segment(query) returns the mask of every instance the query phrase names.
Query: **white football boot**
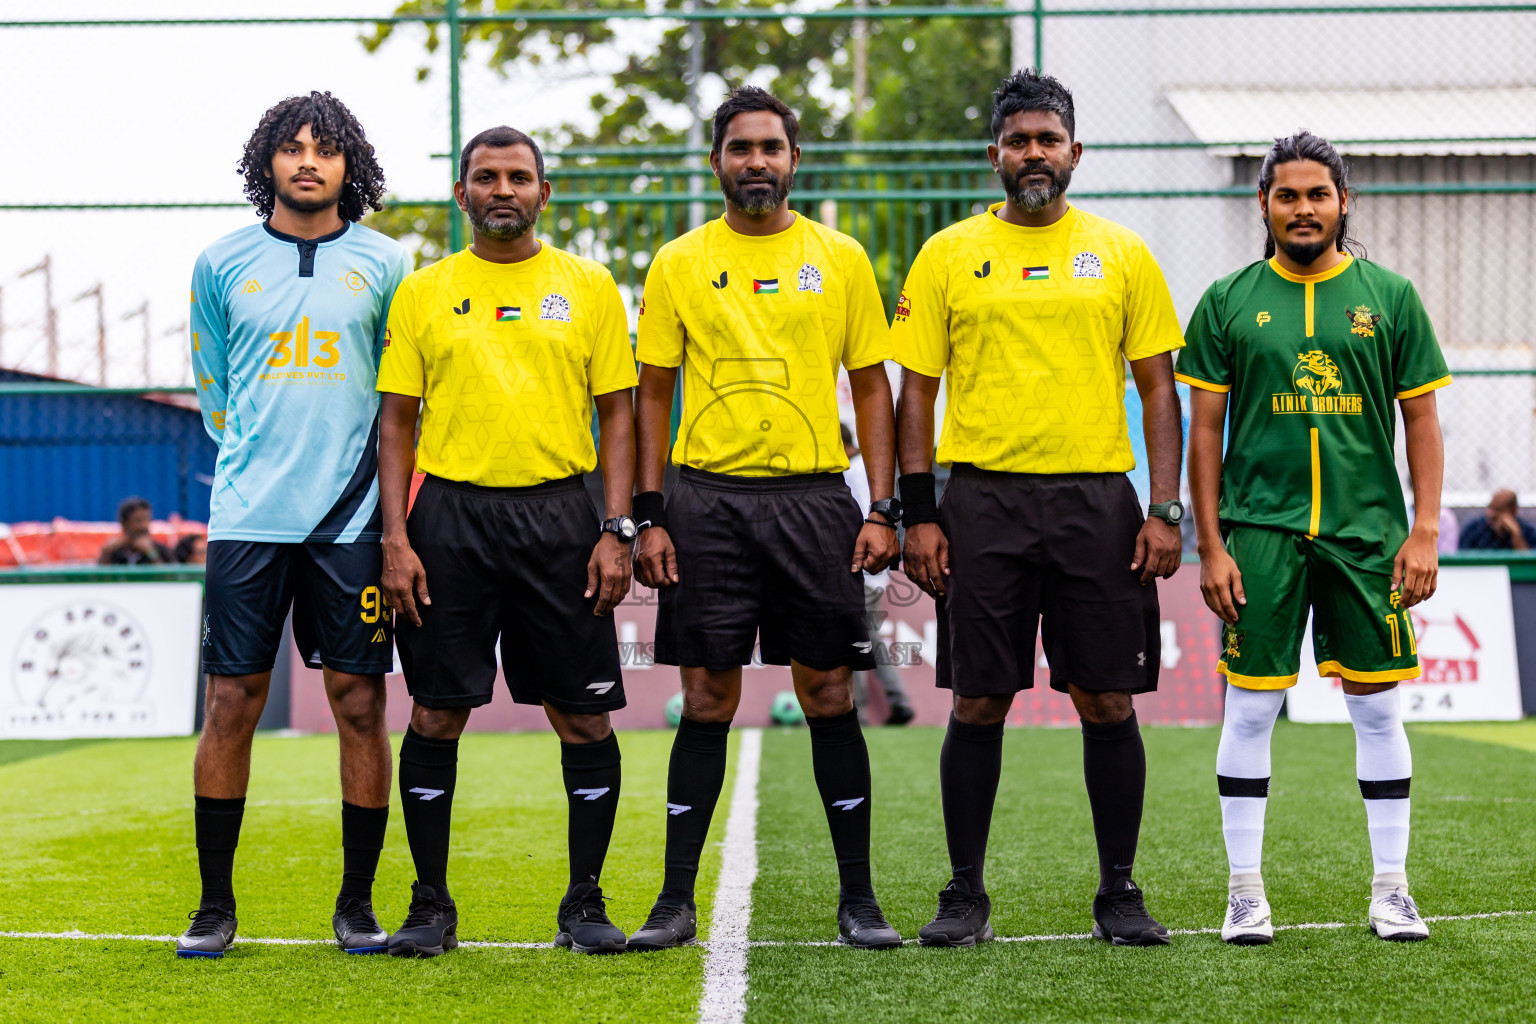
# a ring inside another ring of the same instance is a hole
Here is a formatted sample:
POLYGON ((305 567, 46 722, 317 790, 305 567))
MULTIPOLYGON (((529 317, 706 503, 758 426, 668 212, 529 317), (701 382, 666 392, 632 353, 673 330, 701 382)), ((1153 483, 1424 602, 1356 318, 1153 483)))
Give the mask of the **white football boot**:
POLYGON ((1382 939, 1394 941, 1416 941, 1428 938, 1428 924, 1422 919, 1414 901, 1404 887, 1398 887, 1389 893, 1372 899, 1369 905, 1368 923, 1371 930, 1382 939))
POLYGON ((1264 897, 1231 895, 1229 899, 1226 916, 1221 929, 1221 938, 1228 943, 1238 945, 1260 945, 1272 943, 1274 930, 1270 905, 1264 897))

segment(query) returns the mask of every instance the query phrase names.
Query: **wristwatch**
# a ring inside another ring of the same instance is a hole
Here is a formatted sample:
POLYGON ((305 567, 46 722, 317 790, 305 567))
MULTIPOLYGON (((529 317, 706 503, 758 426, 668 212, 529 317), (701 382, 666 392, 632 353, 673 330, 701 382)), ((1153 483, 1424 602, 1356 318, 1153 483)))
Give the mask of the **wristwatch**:
POLYGON ((638 533, 638 529, 634 520, 628 514, 604 520, 601 526, 600 533, 612 533, 626 543, 632 541, 638 533))
POLYGON ((1148 516, 1161 519, 1171 525, 1176 527, 1181 524, 1185 516, 1186 510, 1182 503, 1177 498, 1166 502, 1151 504, 1148 508, 1148 516))
POLYGON ((880 525, 889 525, 893 527, 900 523, 902 515, 902 505, 899 499, 895 497, 891 497, 872 502, 869 509, 870 514, 878 513, 890 521, 880 525))

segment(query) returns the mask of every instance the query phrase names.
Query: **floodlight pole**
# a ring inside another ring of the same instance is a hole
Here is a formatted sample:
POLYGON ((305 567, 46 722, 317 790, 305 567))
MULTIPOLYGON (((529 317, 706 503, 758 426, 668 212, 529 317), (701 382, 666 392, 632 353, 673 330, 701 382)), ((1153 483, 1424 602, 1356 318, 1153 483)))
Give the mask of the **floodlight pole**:
POLYGON ((47 357, 46 372, 49 377, 57 378, 58 372, 59 349, 57 315, 53 300, 51 265, 51 254, 45 255, 40 263, 17 276, 23 278, 39 272, 43 273, 45 296, 45 335, 47 343, 47 357))
MULTIPOLYGON (((446 0, 446 27, 449 45, 450 123, 449 157, 450 173, 450 186, 449 199, 453 198, 452 183, 456 181, 461 148, 461 104, 460 67, 462 43, 459 0, 446 0)), ((451 203, 447 208, 450 252, 459 252, 464 246, 464 233, 462 216, 456 206, 451 203)))
POLYGON ((99 281, 96 285, 77 296, 73 301, 78 302, 94 296, 96 302, 97 324, 97 342, 98 384, 105 388, 107 381, 106 330, 104 314, 104 301, 102 285, 99 281))
POLYGON ((141 318, 143 327, 143 346, 141 367, 142 383, 147 385, 150 380, 150 361, 151 333, 147 299, 139 307, 125 314, 120 319, 124 322, 136 318, 141 318))

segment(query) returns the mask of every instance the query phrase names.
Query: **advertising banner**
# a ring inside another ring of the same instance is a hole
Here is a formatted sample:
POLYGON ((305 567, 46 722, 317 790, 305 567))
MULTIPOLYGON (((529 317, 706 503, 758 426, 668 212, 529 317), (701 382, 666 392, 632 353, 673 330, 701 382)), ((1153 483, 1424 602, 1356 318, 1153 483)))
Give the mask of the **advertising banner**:
MULTIPOLYGON (((1417 649, 1422 676, 1400 683, 1402 715, 1406 721, 1518 720, 1522 715, 1509 575, 1505 566, 1451 566, 1440 569, 1436 595, 1407 612, 1413 629, 1401 633, 1400 642, 1417 649)), ((1299 683, 1286 694, 1289 718, 1299 722, 1349 722, 1340 680, 1319 678, 1313 658, 1310 624, 1303 645, 1299 683)))
POLYGON ((38 739, 188 735, 193 731, 203 587, 197 582, 101 583, 19 584, 0 587, 0 738, 38 739))
MULTIPOLYGON (((1158 582, 1161 610, 1158 692, 1135 697, 1138 719, 1145 724, 1211 724, 1221 721, 1222 681, 1215 671, 1220 643, 1219 620, 1205 606, 1200 593, 1198 565, 1188 565, 1169 580, 1158 582)), ((893 571, 878 610, 871 616, 871 633, 878 643, 877 656, 889 660, 903 684, 916 713, 915 724, 942 725, 948 721, 951 693, 934 687, 937 629, 934 603, 899 571, 893 571)), ((677 668, 653 664, 657 592, 635 585, 626 599, 614 610, 627 707, 611 716, 618 729, 665 727, 665 702, 681 689, 677 668)), ((1037 641, 1034 688, 1016 696, 1008 720, 1013 725, 1078 726, 1078 718, 1067 695, 1050 689, 1048 668, 1037 641)), ((793 689, 789 668, 756 663, 743 669, 743 695, 734 723, 738 725, 768 725, 774 696, 793 689)), ((306 668, 295 653, 292 664, 292 727, 304 731, 334 731, 320 672, 306 668)), ((473 730, 519 730, 548 728, 541 707, 514 705, 500 679, 491 705, 474 710, 468 727, 473 730)), ((391 730, 403 730, 409 719, 410 699, 400 675, 388 676, 388 720, 391 730)), ((869 722, 879 724, 887 713, 879 683, 870 678, 869 722)))

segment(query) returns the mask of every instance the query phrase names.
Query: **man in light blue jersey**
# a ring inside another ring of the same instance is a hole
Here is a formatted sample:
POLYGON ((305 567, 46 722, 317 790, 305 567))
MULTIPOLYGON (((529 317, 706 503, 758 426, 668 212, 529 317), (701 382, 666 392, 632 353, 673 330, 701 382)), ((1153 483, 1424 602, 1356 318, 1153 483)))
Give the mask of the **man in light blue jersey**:
POLYGON ((202 889, 200 906, 177 946, 178 957, 221 957, 237 930, 231 877, 249 775, 251 741, 265 703, 285 617, 292 608, 294 638, 308 665, 322 670, 340 741, 344 870, 332 926, 347 953, 384 952, 387 936, 371 909, 372 884, 387 821, 391 770, 384 716, 384 674, 392 665, 391 620, 379 588, 382 561, 377 487, 378 396, 374 386, 391 297, 410 265, 402 245, 357 223, 368 209, 381 209, 385 180, 362 128, 344 105, 326 92, 287 99, 268 110, 246 145, 239 172, 262 221, 209 245, 197 260, 192 280, 191 348, 205 427, 219 444, 210 516, 202 658, 209 675, 204 724, 194 766, 196 833, 202 889))

